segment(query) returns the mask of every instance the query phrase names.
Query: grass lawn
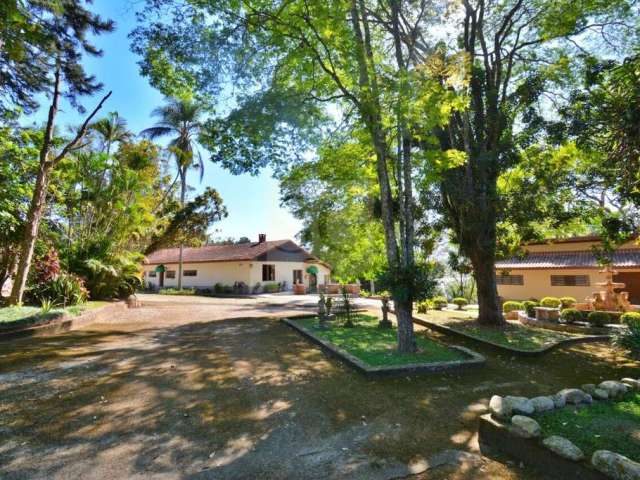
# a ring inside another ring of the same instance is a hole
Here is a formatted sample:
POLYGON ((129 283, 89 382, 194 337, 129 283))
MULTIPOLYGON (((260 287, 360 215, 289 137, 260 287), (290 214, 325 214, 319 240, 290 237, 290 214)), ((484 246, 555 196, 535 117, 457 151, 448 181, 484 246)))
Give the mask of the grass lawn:
POLYGON ((518 322, 508 322, 507 328, 497 328, 482 326, 474 321, 477 315, 476 311, 430 311, 426 314, 417 314, 417 316, 446 326, 454 330, 464 333, 480 340, 494 343, 521 350, 533 351, 538 350, 562 340, 581 336, 579 335, 536 328, 523 325, 518 322))
POLYGON ((603 449, 622 454, 636 461, 640 461, 640 393, 635 392, 626 396, 621 401, 603 402, 598 402, 586 407, 577 409, 565 408, 544 413, 536 417, 541 426, 544 437, 551 435, 560 435, 572 441, 589 457, 596 450, 603 449))
POLYGON ((372 316, 364 315, 356 315, 356 327, 350 328, 334 325, 328 330, 316 329, 318 322, 317 318, 295 319, 296 323, 308 329, 313 330, 314 334, 344 350, 372 366, 381 366, 400 365, 414 363, 441 362, 468 359, 463 354, 434 341, 417 332, 416 336, 419 352, 412 354, 397 354, 396 349, 396 329, 378 329, 378 319, 372 316))
POLYGON ((66 313, 75 316, 85 311, 104 306, 109 303, 104 301, 89 301, 84 304, 68 307, 66 309, 58 308, 54 308, 47 312, 43 312, 40 307, 28 306, 13 306, 0 308, 0 328, 12 328, 25 325, 37 324, 52 320, 61 316, 66 313))

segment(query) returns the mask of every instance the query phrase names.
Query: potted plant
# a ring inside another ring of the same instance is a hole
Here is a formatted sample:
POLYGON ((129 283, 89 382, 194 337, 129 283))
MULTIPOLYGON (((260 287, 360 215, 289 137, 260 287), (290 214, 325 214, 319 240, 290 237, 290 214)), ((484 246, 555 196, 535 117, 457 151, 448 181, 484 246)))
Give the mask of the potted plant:
POLYGON ((306 286, 303 284, 305 283, 294 283, 293 286, 293 293, 296 295, 302 295, 306 293, 306 286))

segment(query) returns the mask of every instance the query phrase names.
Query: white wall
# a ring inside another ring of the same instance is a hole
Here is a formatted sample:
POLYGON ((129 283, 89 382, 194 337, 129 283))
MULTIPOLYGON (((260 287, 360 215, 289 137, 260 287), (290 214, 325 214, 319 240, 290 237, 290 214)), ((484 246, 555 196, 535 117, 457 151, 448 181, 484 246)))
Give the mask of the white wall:
MULTIPOLYGON (((262 284, 269 283, 281 283, 286 281, 288 290, 292 288, 293 280, 293 270, 302 270, 303 274, 303 282, 308 288, 309 284, 309 274, 306 273, 306 269, 312 264, 301 262, 284 262, 276 261, 268 262, 252 262, 250 268, 250 286, 254 286, 258 281, 262 284), (275 265, 275 282, 262 282, 262 265, 267 264, 275 265)), ((313 264, 318 270, 317 279, 319 284, 325 283, 325 276, 330 276, 330 270, 323 265, 319 264, 313 264)))

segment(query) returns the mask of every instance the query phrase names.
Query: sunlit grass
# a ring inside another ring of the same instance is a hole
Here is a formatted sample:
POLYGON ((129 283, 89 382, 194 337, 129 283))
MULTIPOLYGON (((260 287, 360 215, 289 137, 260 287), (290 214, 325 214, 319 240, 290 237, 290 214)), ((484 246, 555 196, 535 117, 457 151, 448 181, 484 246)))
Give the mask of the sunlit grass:
POLYGON ((85 311, 101 307, 110 303, 105 301, 89 301, 83 304, 72 306, 65 308, 54 308, 45 313, 40 307, 30 306, 12 306, 0 308, 0 325, 7 328, 11 328, 23 325, 37 324, 52 320, 61 316, 66 313, 75 316, 80 314, 85 311))

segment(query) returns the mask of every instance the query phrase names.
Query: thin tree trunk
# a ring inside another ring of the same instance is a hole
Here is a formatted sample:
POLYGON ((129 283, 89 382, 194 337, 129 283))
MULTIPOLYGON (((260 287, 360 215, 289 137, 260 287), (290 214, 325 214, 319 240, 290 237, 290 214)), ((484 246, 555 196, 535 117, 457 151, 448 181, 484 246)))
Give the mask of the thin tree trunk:
MULTIPOLYGON (((182 290, 183 264, 183 252, 184 246, 181 241, 179 248, 179 256, 178 279, 178 284, 177 286, 178 290, 182 290)), ((184 208, 185 203, 186 189, 186 175, 187 173, 186 168, 182 169, 180 174, 181 180, 181 195, 180 200, 181 208, 184 208)))

